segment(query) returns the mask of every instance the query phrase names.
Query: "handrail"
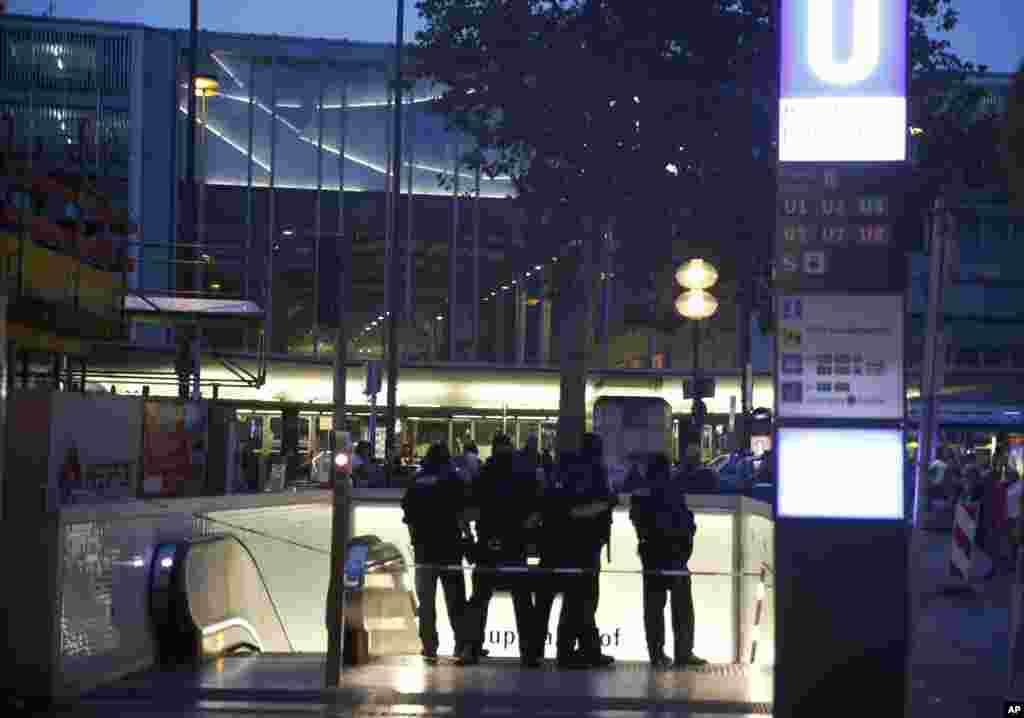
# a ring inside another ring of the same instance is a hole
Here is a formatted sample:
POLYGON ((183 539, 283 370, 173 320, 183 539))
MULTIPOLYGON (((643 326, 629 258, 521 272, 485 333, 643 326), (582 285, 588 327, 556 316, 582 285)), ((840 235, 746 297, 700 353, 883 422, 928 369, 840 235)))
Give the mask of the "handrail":
POLYGON ((216 534, 192 540, 190 546, 233 540, 242 548, 249 557, 256 570, 262 586, 269 600, 275 616, 281 628, 290 651, 294 652, 294 645, 289 635, 287 628, 277 604, 274 599, 264 575, 252 552, 242 540, 232 534, 216 534))
MULTIPOLYGON (((260 653, 264 652, 263 645, 255 628, 246 619, 239 617, 232 617, 225 620, 203 627, 201 631, 204 638, 213 635, 229 628, 241 628, 245 630, 255 642, 255 646, 260 653)), ((223 652, 228 653, 236 647, 232 646, 228 648, 223 652)), ((247 645, 243 643, 241 645, 247 645)))
POLYGON ((287 544, 323 555, 329 556, 331 551, 324 549, 281 537, 271 534, 217 519, 210 518, 207 514, 195 513, 192 518, 197 518, 235 530, 242 531, 258 536, 287 544))

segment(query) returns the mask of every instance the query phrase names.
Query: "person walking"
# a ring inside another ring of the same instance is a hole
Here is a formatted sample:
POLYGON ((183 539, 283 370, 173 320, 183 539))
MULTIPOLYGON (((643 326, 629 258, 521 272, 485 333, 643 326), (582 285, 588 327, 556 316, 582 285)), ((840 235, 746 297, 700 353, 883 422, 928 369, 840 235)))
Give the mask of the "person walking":
POLYGON ((419 632, 423 647, 423 655, 429 660, 436 659, 439 647, 436 612, 436 593, 438 580, 443 588, 448 617, 456 638, 456 655, 462 650, 460 622, 466 606, 465 582, 461 569, 464 549, 462 516, 465 509, 465 486, 453 469, 449 450, 443 443, 431 446, 413 483, 406 491, 402 501, 405 522, 408 526, 416 565, 415 584, 418 603, 419 632))
POLYGON ((659 572, 684 572, 692 553, 696 525, 693 514, 687 506, 685 494, 678 482, 672 480, 671 465, 665 454, 656 454, 650 459, 645 482, 632 487, 630 517, 638 536, 638 549, 643 568, 643 608, 646 639, 651 663, 656 667, 667 667, 673 662, 665 653, 665 606, 667 598, 671 593, 671 617, 674 642, 674 662, 677 667, 705 666, 706 661, 694 655, 694 613, 691 576, 678 573, 663 574, 659 572))
POLYGON ((542 648, 533 643, 534 608, 532 594, 524 577, 501 569, 524 569, 527 565, 526 547, 527 531, 539 521, 537 510, 539 492, 535 481, 529 481, 517 470, 518 464, 514 448, 508 436, 498 434, 492 444, 492 453, 474 486, 473 500, 478 509, 476 567, 473 573, 473 592, 464 616, 463 633, 466 642, 459 661, 464 666, 478 663, 483 649, 488 606, 496 590, 508 589, 512 596, 522 664, 528 667, 539 667, 542 648))

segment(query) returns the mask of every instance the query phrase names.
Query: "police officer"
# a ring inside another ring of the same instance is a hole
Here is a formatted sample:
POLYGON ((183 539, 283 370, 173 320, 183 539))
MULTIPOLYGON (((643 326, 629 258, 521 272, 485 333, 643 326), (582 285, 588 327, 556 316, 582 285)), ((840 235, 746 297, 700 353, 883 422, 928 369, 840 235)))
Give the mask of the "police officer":
POLYGON ((584 449, 578 454, 562 451, 552 490, 545 496, 544 537, 541 547, 541 567, 552 572, 537 596, 537 641, 546 641, 547 627, 554 596, 562 592, 563 599, 557 632, 556 651, 558 666, 564 668, 588 668, 611 665, 613 658, 601 654, 600 634, 596 624, 601 549, 608 540, 611 513, 615 500, 600 462, 601 445, 595 435, 588 435, 584 441, 584 449), (583 573, 560 573, 566 569, 583 573))
POLYGON ((638 535, 640 555, 643 567, 643 605, 645 632, 651 664, 657 667, 666 667, 673 661, 664 652, 665 635, 664 614, 667 595, 671 592, 671 612, 675 665, 681 667, 706 665, 706 661, 693 655, 694 633, 694 611, 690 576, 656 574, 662 571, 685 571, 692 552, 696 526, 692 512, 687 507, 685 495, 678 483, 672 480, 670 462, 664 454, 656 454, 650 458, 646 479, 641 485, 632 485, 630 517, 638 535))
POLYGON ((406 492, 402 501, 405 522, 409 528, 416 566, 415 575, 420 637, 423 644, 423 654, 429 661, 437 658, 439 640, 436 625, 436 592, 438 580, 442 584, 449 621, 456 636, 456 654, 462 649, 460 621, 466 605, 465 584, 461 569, 464 550, 462 516, 465 506, 465 486, 453 469, 449 449, 439 442, 430 447, 412 486, 406 492), (448 569, 442 567, 461 567, 448 569))
POLYGON ((539 487, 534 476, 522 475, 512 442, 506 435, 498 434, 492 442, 492 455, 485 464, 474 486, 473 499, 478 508, 476 566, 473 576, 473 593, 464 616, 463 633, 466 642, 459 661, 463 666, 477 663, 482 655, 488 606, 495 591, 508 587, 512 597, 520 649, 521 662, 528 667, 540 666, 542 647, 533 642, 534 610, 532 593, 524 575, 500 570, 525 568, 527 564, 527 533, 539 520, 538 506, 539 487))

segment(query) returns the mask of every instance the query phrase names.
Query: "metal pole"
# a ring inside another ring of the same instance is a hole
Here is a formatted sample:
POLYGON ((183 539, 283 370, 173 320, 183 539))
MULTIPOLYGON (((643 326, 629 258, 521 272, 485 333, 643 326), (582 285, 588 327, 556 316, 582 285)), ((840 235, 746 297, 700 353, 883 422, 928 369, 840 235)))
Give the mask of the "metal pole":
POLYGON ((458 288, 458 267, 459 199, 460 169, 459 158, 460 146, 456 141, 452 147, 454 173, 452 199, 452 220, 449 250, 449 286, 447 327, 448 335, 448 360, 454 362, 457 358, 456 326, 457 308, 459 295, 458 288))
POLYGON ((313 289, 314 293, 313 310, 313 348, 314 356, 318 356, 320 339, 319 330, 320 317, 319 312, 320 282, 320 246, 322 230, 323 159, 324 121, 323 123, 325 92, 325 67, 321 58, 320 65, 320 83, 317 109, 318 115, 317 164, 316 170, 317 176, 317 184, 315 206, 314 254, 314 276, 313 289))
MULTIPOLYGON (((247 176, 245 206, 246 212, 246 255, 244 265, 244 298, 248 300, 251 296, 250 275, 250 265, 254 242, 253 211, 253 164, 255 89, 255 60, 250 57, 248 118, 247 139, 247 176)), ((246 333, 246 350, 249 345, 249 332, 247 328, 246 333)))
POLYGON ((245 283, 246 297, 248 297, 250 276, 249 258, 253 245, 253 196, 252 192, 253 184, 253 160, 255 93, 255 61, 250 58, 248 119, 247 136, 247 160, 246 207, 247 247, 245 269, 245 283))
MULTIPOLYGON (((386 441, 385 452, 387 471, 391 471, 391 458, 394 451, 394 437, 397 414, 397 387, 399 368, 398 325, 398 294, 400 270, 398 251, 392 251, 388 273, 392 280, 388 289, 390 313, 386 318, 388 333, 387 410, 386 441)), ((404 14, 404 0, 397 0, 395 64, 394 131, 391 180, 393 184, 392 221, 393 236, 397 237, 400 218, 401 170, 402 144, 402 61, 404 14)))
POLYGON ((329 470, 333 488, 331 556, 326 622, 328 641, 324 683, 326 688, 338 688, 342 666, 344 619, 344 589, 342 578, 347 545, 352 528, 351 515, 351 487, 349 474, 337 475, 333 457, 336 450, 349 451, 351 443, 346 424, 346 404, 348 328, 348 293, 351 276, 350 271, 351 243, 345 224, 344 179, 344 155, 347 131, 347 88, 343 80, 339 126, 339 206, 337 239, 339 260, 338 293, 338 322, 335 333, 332 400, 334 404, 332 430, 329 436, 329 447, 332 459, 329 470))
POLYGON ((268 194, 268 256, 265 322, 268 353, 273 353, 275 348, 273 333, 273 282, 274 278, 273 267, 274 249, 277 237, 275 195, 276 171, 277 110, 277 60, 276 55, 271 58, 271 116, 270 139, 269 181, 268 194))
POLYGON ((480 303, 482 299, 480 289, 480 258, 479 254, 480 244, 481 216, 481 168, 478 163, 475 173, 475 179, 473 213, 472 256, 472 359, 478 362, 480 347, 480 303))
POLYGON ((915 497, 912 513, 915 532, 920 525, 927 502, 927 471, 934 450, 933 441, 936 429, 936 394, 942 387, 937 385, 943 359, 938 350, 939 336, 942 331, 943 298, 948 259, 947 250, 949 242, 948 224, 952 221, 944 211, 945 205, 943 199, 938 199, 935 204, 934 214, 930 222, 931 228, 928 313, 926 320, 926 335, 923 362, 921 395, 923 408, 919 432, 919 450, 915 481, 915 497))
MULTIPOLYGON (((198 207, 198 222, 196 231, 197 243, 196 251, 200 259, 205 261, 206 229, 205 223, 208 150, 208 99, 205 94, 200 99, 200 108, 199 112, 200 122, 199 134, 198 183, 199 200, 198 207)), ((195 265, 196 269, 194 290, 202 293, 206 287, 206 266, 203 262, 195 265)))
MULTIPOLYGON (((377 392, 370 395, 370 411, 368 419, 368 438, 371 450, 371 456, 376 456, 376 439, 377 417, 377 392)), ((385 456, 387 451, 385 448, 385 456)))
POLYGON ((6 520, 6 506, 4 502, 6 474, 5 470, 6 466, 7 432, 7 405, 10 379, 8 362, 9 352, 9 347, 7 335, 7 318, 8 284, 6 279, 0 278, 0 520, 6 520))
POLYGON ((414 286, 415 254, 413 225, 414 207, 413 184, 414 179, 415 119, 416 114, 414 105, 415 97, 413 92, 409 99, 409 120, 407 130, 408 144, 408 153, 407 190, 408 194, 407 209, 405 283, 404 323, 411 328, 415 326, 414 307, 414 286))
POLYGON ((740 375, 741 414, 737 429, 737 449, 745 450, 750 448, 750 434, 749 419, 752 408, 752 388, 750 384, 752 380, 750 308, 751 300, 752 280, 745 279, 746 288, 741 288, 738 306, 739 357, 740 375))
POLYGON ((694 435, 692 439, 696 445, 694 470, 700 466, 702 457, 702 435, 704 412, 704 404, 700 394, 700 375, 701 371, 700 358, 701 329, 699 320, 692 320, 693 358, 693 386, 692 419, 694 435))
MULTIPOLYGON (((394 149, 392 145, 393 113, 393 89, 389 85, 387 89, 387 108, 385 128, 385 143, 386 147, 385 158, 385 258, 384 286, 384 316, 388 316, 391 309, 390 305, 391 295, 390 288, 395 279, 390 275, 391 259, 393 240, 393 220, 392 203, 393 195, 392 172, 393 168, 392 155, 394 149)), ((386 351, 386 324, 382 324, 382 335, 386 351)))
POLYGON ((948 260, 947 255, 952 221, 945 209, 945 201, 940 197, 935 203, 927 228, 930 238, 929 290, 921 387, 922 413, 920 426, 918 462, 916 468, 911 530, 908 552, 909 580, 908 595, 909 631, 907 708, 909 712, 915 677, 913 658, 916 630, 923 606, 923 594, 920 578, 924 537, 922 522, 927 502, 927 474, 933 448, 936 420, 936 392, 942 388, 938 384, 941 362, 944 358, 939 356, 938 343, 943 317, 943 298, 948 260))
MULTIPOLYGON (((194 259, 198 257, 197 236, 198 214, 198 189, 196 181, 196 122, 197 100, 195 91, 197 71, 198 39, 198 0, 191 0, 190 21, 189 78, 187 93, 188 131, 186 177, 190 200, 188 222, 187 241, 192 243, 191 252, 185 255, 194 259)), ((193 289, 197 289, 198 275, 197 269, 193 269, 193 289)))

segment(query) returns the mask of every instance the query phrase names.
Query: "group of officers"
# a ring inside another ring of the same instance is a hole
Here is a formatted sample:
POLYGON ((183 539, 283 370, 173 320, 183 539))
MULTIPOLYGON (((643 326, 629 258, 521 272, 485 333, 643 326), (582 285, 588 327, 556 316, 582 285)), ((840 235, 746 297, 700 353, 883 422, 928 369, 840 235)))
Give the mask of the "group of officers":
MULTIPOLYGON (((436 660, 439 647, 436 610, 437 584, 443 588, 448 617, 455 636, 455 656, 460 665, 476 665, 485 655, 485 633, 489 603, 496 591, 508 591, 512 598, 522 666, 536 668, 543 664, 549 618, 556 594, 563 596, 556 638, 556 658, 559 668, 607 667, 615 661, 601 652, 600 632, 596 622, 602 549, 610 542, 612 513, 619 500, 609 481, 600 436, 587 433, 578 452, 560 452, 557 462, 546 461, 538 452, 535 437, 519 452, 507 435, 494 437, 491 456, 480 466, 473 446, 454 461, 445 444, 432 445, 402 503, 414 553, 420 639, 426 659, 436 660), (467 600, 462 569, 464 559, 473 566, 471 594, 467 600), (539 570, 532 570, 527 558, 535 549, 540 559, 539 570)), ((686 574, 696 527, 681 484, 672 478, 671 464, 665 455, 654 455, 647 463, 647 474, 632 472, 624 489, 631 495, 630 517, 636 529, 643 568, 644 624, 650 659, 655 666, 698 666, 707 663, 693 654, 694 618, 690 576, 686 574), (674 660, 665 653, 664 611, 668 593, 672 596, 671 616, 674 639, 674 660)))

